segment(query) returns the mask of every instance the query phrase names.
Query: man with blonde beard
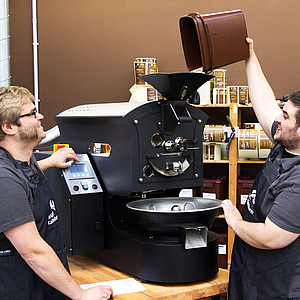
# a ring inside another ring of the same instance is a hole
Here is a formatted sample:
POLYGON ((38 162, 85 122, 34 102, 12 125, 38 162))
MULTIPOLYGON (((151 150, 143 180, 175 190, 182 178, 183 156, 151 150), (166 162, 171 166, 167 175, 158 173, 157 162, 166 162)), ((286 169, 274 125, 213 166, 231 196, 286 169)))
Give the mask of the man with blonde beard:
POLYGON ((33 152, 34 147, 39 144, 46 135, 41 124, 43 117, 37 110, 33 103, 34 97, 27 89, 18 87, 1 87, 0 93, 0 183, 0 300, 9 300, 30 299, 34 300, 61 299, 75 299, 82 300, 107 299, 113 294, 110 286, 100 286, 84 291, 80 287, 70 275, 65 249, 61 237, 58 218, 52 193, 43 172, 50 167, 64 168, 69 166, 75 161, 79 161, 74 151, 70 148, 61 149, 48 158, 38 162, 34 159, 33 152))

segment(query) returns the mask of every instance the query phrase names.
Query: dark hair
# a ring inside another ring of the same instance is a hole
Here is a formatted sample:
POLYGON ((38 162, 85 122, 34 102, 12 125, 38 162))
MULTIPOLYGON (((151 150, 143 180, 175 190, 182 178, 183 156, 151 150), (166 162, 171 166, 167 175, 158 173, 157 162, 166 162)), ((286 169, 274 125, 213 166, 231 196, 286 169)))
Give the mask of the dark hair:
POLYGON ((288 99, 292 102, 294 106, 298 108, 296 115, 296 126, 299 127, 300 127, 300 91, 296 92, 294 92, 290 94, 289 95, 288 99))

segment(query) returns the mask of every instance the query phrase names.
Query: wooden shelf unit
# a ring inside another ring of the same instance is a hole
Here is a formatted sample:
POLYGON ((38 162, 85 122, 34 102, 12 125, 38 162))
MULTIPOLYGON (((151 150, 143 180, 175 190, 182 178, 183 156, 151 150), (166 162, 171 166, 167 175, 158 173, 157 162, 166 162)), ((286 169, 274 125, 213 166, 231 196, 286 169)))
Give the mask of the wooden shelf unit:
MULTIPOLYGON (((258 122, 254 113, 251 105, 247 106, 244 106, 234 103, 227 105, 195 105, 209 115, 209 118, 207 124, 222 125, 229 126, 226 119, 226 115, 229 115, 231 122, 234 127, 242 128, 242 124, 245 122, 254 123, 258 122), (212 112, 217 111, 217 114, 212 112), (223 124, 218 123, 223 121, 223 124)), ((238 160, 238 141, 237 134, 230 144, 229 153, 229 160, 209 161, 203 161, 204 164, 213 164, 215 168, 218 165, 228 164, 228 198, 232 201, 235 206, 237 206, 238 185, 237 186, 238 178, 241 174, 241 165, 252 164, 260 168, 264 164, 265 160, 238 160)), ((235 234, 233 230, 228 226, 227 250, 228 264, 229 267, 231 260, 231 256, 235 234)), ((217 218, 220 219, 225 219, 222 215, 217 218)), ((258 171, 254 174, 257 175, 258 171)))

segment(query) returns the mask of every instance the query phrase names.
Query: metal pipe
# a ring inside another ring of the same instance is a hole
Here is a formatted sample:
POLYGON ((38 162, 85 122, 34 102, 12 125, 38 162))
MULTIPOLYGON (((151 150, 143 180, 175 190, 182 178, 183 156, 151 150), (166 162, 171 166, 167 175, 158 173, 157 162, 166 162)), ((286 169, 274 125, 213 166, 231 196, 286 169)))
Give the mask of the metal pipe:
POLYGON ((38 112, 39 110, 39 87, 38 68, 38 45, 37 26, 37 2, 36 0, 32 0, 32 16, 33 36, 33 54, 34 82, 34 87, 35 105, 38 112))
MULTIPOLYGON (((9 0, 0 0, 0 86, 10 86, 10 81, 11 77, 10 72, 10 48, 9 41, 10 37, 9 32, 9 0)), ((38 110, 39 97, 38 92, 38 58, 37 25, 37 4, 36 0, 32 0, 32 12, 33 20, 32 18, 33 28, 33 45, 34 67, 34 87, 35 105, 38 110)), ((58 126, 56 126, 46 132, 46 136, 44 140, 35 148, 41 150, 46 149, 50 147, 55 143, 59 142, 60 134, 58 126)))
POLYGON ((10 39, 9 32, 9 1, 7 0, 0 0, 0 86, 9 86, 10 84, 10 54, 9 37, 10 39))

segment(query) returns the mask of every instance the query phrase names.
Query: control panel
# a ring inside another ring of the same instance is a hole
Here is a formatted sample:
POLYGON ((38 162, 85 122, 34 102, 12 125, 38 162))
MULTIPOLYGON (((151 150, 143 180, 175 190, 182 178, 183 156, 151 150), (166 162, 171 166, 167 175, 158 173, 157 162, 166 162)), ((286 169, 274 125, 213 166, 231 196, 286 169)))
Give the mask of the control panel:
POLYGON ((71 195, 81 194, 98 193, 103 191, 94 171, 91 164, 87 154, 77 154, 78 159, 79 157, 80 162, 74 162, 71 166, 67 168, 62 170, 67 185, 69 189, 71 195))

